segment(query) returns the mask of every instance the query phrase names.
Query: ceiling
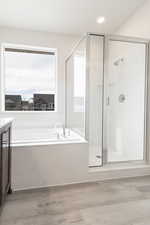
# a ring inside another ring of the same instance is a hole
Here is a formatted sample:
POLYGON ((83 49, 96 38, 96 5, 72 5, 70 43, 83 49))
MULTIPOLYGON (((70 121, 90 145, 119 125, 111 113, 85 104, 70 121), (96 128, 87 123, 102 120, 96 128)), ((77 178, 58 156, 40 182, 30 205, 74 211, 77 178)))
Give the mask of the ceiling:
POLYGON ((45 31, 58 33, 75 34, 79 34, 87 32, 110 33, 112 32, 122 24, 136 9, 138 7, 143 4, 145 0, 0 0, 0 26, 4 26, 40 31, 45 31), (96 18, 103 15, 106 19, 105 23, 100 25, 96 23, 96 18))

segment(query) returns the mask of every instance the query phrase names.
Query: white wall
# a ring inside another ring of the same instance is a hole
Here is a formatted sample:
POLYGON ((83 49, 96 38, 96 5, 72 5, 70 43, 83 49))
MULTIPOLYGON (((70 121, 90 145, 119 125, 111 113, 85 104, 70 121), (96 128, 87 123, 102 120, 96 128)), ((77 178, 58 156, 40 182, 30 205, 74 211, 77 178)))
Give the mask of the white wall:
POLYGON ((133 15, 123 24, 122 25, 116 32, 117 34, 121 35, 132 36, 139 37, 143 38, 150 39, 150 0, 147 0, 143 6, 137 9, 133 15))
POLYGON ((57 113, 53 112, 35 112, 37 113, 29 112, 22 112, 18 113, 14 112, 13 113, 9 112, 5 113, 0 112, 0 117, 14 117, 14 121, 13 126, 14 128, 27 127, 35 127, 52 126, 57 122, 64 122, 64 88, 65 82, 64 65, 65 58, 69 53, 72 48, 76 42, 80 37, 76 36, 63 35, 40 32, 36 32, 26 31, 18 29, 0 28, 0 44, 4 43, 21 44, 42 47, 56 48, 58 51, 58 72, 57 76, 58 76, 57 82, 58 92, 58 111, 57 113))

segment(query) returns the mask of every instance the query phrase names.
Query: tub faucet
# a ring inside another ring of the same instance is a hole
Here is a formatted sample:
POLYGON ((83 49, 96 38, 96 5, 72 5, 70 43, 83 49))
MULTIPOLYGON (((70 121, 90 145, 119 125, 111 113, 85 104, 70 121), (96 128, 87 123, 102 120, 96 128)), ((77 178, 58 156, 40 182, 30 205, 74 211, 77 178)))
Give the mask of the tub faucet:
POLYGON ((66 135, 65 128, 64 124, 62 128, 63 130, 63 135, 65 138, 66 135))
POLYGON ((56 134, 57 134, 57 139, 60 139, 60 135, 58 131, 56 134))

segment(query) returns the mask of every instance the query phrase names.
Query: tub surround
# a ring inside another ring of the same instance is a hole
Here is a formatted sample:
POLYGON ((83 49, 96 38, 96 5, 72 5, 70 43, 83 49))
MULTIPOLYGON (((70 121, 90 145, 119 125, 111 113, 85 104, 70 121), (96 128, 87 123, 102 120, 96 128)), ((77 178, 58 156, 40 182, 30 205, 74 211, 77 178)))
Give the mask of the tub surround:
POLYGON ((51 186, 58 186, 76 183, 80 183, 97 181, 111 179, 129 177, 141 176, 150 175, 150 165, 136 165, 132 166, 126 165, 118 166, 114 165, 114 167, 107 168, 103 167, 95 168, 88 168, 88 143, 67 143, 62 142, 61 144, 55 144, 39 146, 18 146, 13 147, 12 168, 12 187, 14 191, 33 189, 43 188, 51 186))

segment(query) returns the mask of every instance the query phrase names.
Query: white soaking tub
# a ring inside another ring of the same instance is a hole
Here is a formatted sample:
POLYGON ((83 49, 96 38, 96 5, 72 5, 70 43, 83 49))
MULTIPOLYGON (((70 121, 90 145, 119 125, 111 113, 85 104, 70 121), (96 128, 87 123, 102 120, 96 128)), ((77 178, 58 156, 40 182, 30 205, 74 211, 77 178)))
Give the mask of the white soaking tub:
POLYGON ((48 129, 44 128, 40 129, 33 129, 17 129, 12 130, 12 186, 13 190, 22 190, 61 185, 72 183, 80 182, 84 179, 86 179, 85 174, 88 170, 88 144, 83 138, 73 131, 65 130, 66 135, 64 136, 61 128, 58 136, 58 130, 54 129, 48 129))
POLYGON ((82 137, 73 131, 69 129, 65 129, 63 132, 63 129, 59 128, 60 129, 48 128, 30 128, 26 129, 17 129, 12 132, 12 146, 17 146, 36 145, 45 145, 52 144, 71 143, 80 143, 86 141, 82 137))

